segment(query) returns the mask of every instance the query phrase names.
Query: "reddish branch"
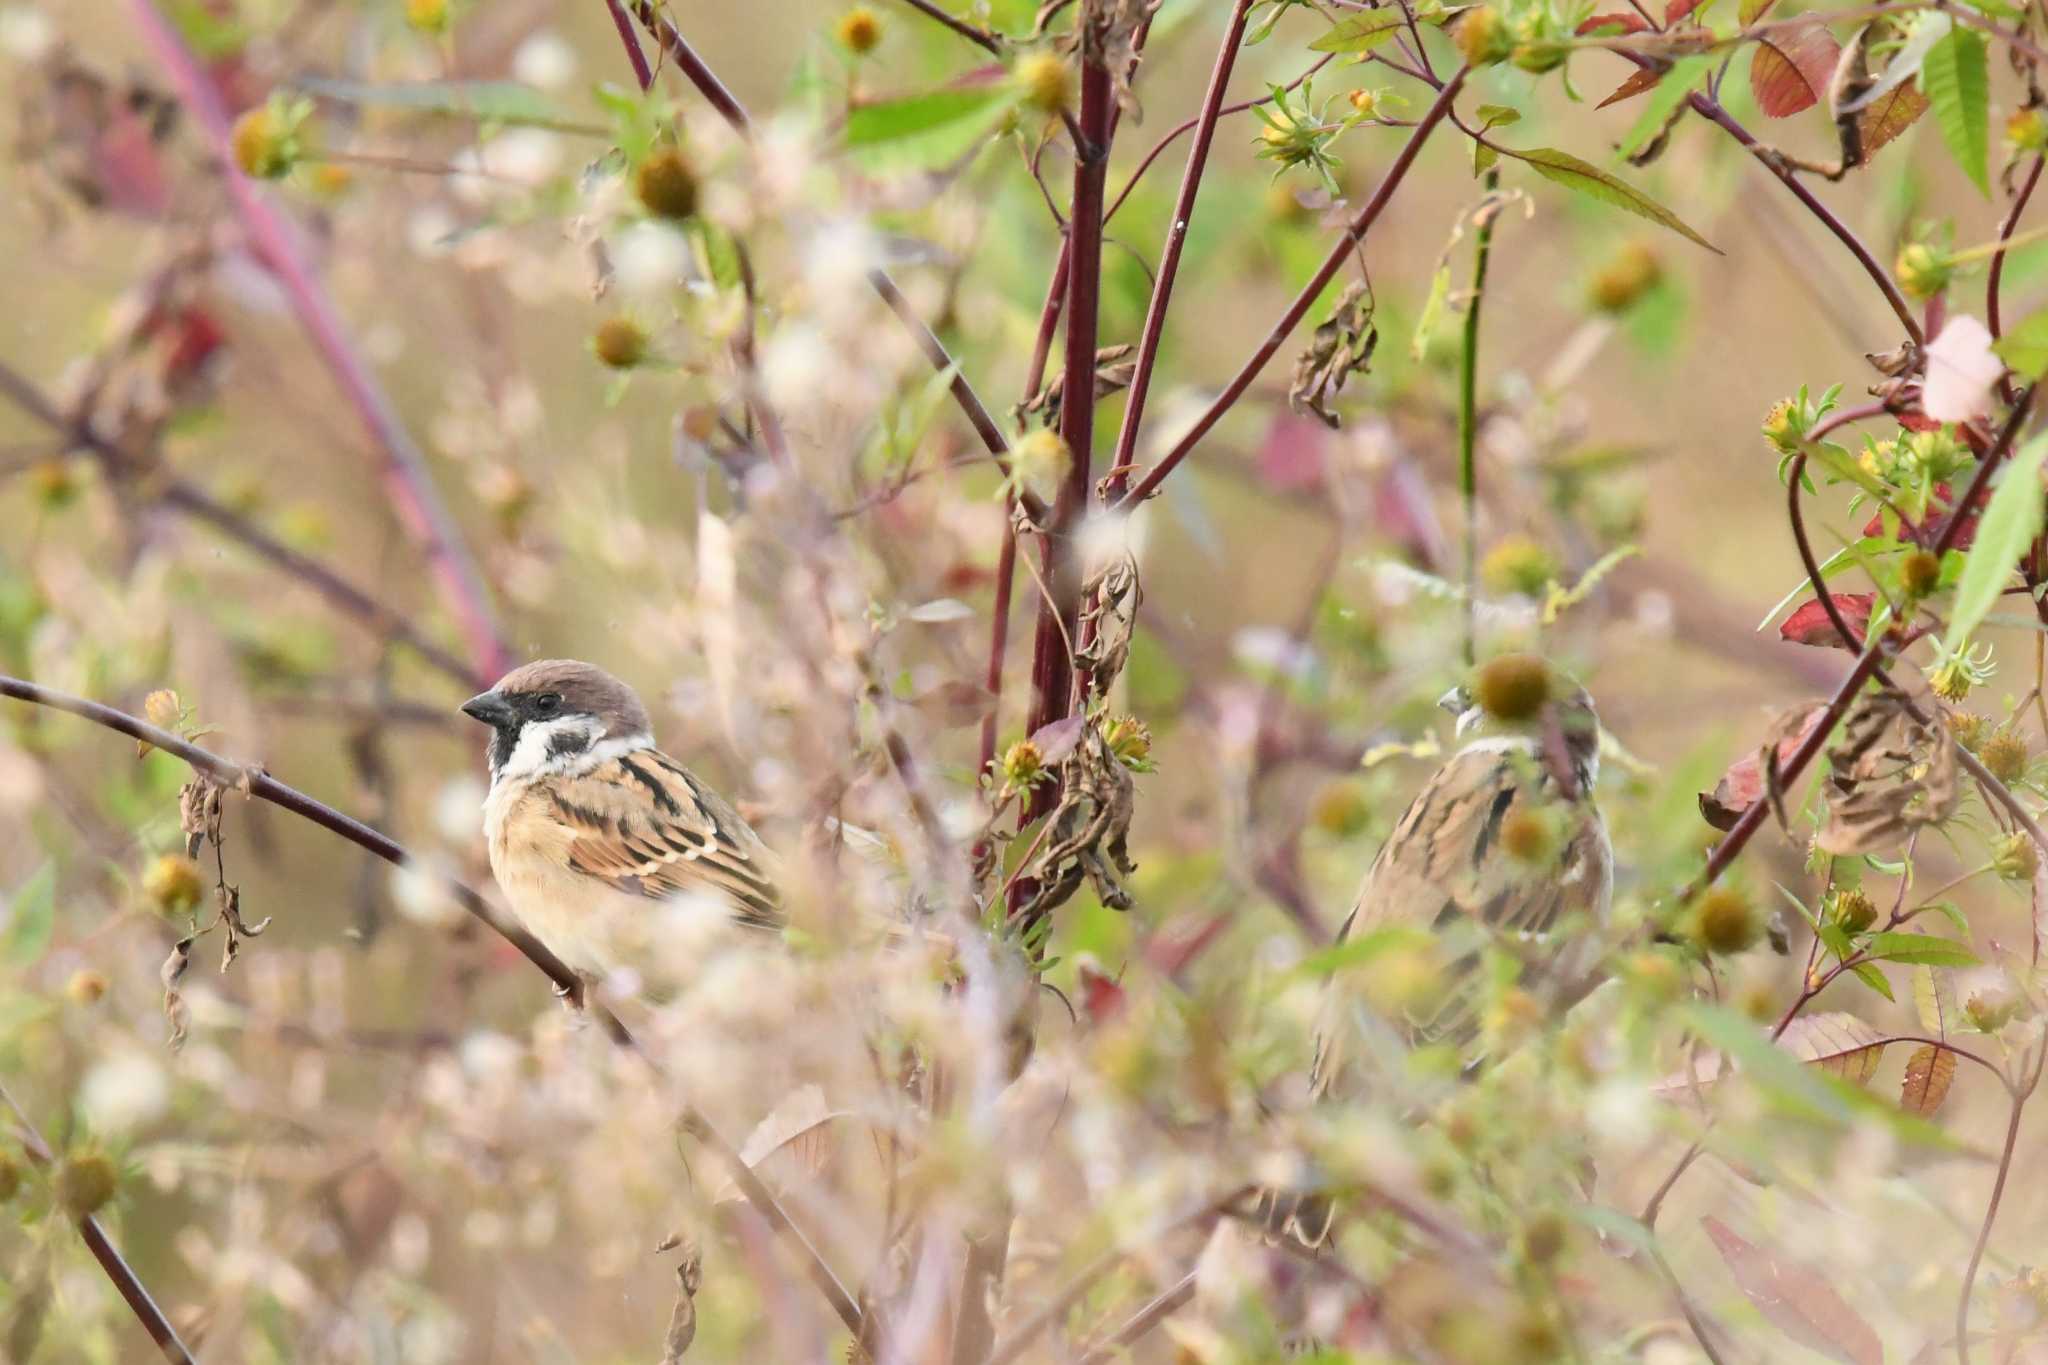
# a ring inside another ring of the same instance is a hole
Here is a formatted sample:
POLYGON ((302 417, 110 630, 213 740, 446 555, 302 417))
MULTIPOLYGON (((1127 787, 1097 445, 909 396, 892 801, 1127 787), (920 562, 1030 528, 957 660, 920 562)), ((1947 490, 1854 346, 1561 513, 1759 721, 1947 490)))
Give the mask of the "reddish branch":
POLYGON ((903 0, 906 4, 962 37, 1000 58, 1005 52, 1000 36, 975 26, 942 9, 931 0, 903 0))
MULTIPOLYGON (((80 1214, 75 1221, 84 1243, 167 1361, 177 1365, 195 1365, 194 1358, 150 1293, 107 1236, 94 1214, 80 1214)), ((0 1100, 15 1114, 23 1147, 31 1162, 45 1170, 54 1166, 57 1159, 23 1108, 5 1086, 0 1084, 0 1100)))
POLYGON ((1416 126, 1370 200, 1363 207, 1321 265, 1250 358, 1174 448, 1158 461, 1117 504, 1130 509, 1145 500, 1242 396, 1365 237, 1414 162, 1424 142, 1447 115, 1469 72, 1463 67, 1448 80, 1416 126))
MULTIPOLYGON (((277 779, 259 767, 246 767, 117 709, 15 677, 0 674, 0 695, 70 713, 161 749, 222 784, 292 812, 398 866, 413 865, 411 855, 399 842, 277 779)), ((841 1322, 859 1340, 864 1320, 860 1308, 813 1245, 737 1151, 689 1101, 678 1101, 679 1125, 715 1153, 755 1212, 790 1244, 841 1322)), ((446 887, 463 909, 513 945, 567 997, 581 1001, 615 1044, 639 1057, 659 1078, 662 1070, 609 1008, 584 996, 582 981, 552 951, 518 924, 505 918, 468 885, 449 878, 446 887)))
POLYGON ((297 315, 381 453, 383 481, 398 517, 422 548, 447 604, 468 641, 477 674, 495 678, 511 666, 511 655, 496 622, 488 592, 464 547, 458 527, 437 494, 426 460, 350 337, 336 306, 317 279, 295 227, 241 171, 234 157, 229 116, 214 82, 152 0, 131 0, 131 8, 146 43, 155 53, 208 142, 250 244, 284 289, 297 315))
POLYGON ((1124 494, 1175 280, 1214 134, 1253 0, 1237 0, 1215 60, 1162 252, 1142 332, 1126 406, 1112 464, 1105 483, 1104 502, 1112 502, 1124 494))

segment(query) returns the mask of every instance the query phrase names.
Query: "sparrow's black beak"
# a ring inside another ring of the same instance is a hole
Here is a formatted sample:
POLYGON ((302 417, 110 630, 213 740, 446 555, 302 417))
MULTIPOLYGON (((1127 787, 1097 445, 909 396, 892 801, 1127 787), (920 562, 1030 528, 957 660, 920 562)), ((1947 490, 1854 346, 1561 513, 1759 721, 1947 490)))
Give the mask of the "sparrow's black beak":
POLYGON ((514 708, 496 691, 487 691, 468 700, 460 708, 463 713, 478 721, 495 728, 502 728, 511 724, 516 718, 514 708))

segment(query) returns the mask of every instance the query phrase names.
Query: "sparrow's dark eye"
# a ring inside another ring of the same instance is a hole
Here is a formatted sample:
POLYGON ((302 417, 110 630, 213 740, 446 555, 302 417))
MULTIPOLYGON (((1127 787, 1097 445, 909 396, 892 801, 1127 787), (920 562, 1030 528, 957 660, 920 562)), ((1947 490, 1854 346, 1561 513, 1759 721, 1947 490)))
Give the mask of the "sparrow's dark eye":
POLYGON ((535 700, 534 707, 536 714, 544 718, 552 717, 558 714, 561 708, 562 700, 561 694, 550 692, 539 695, 535 700))

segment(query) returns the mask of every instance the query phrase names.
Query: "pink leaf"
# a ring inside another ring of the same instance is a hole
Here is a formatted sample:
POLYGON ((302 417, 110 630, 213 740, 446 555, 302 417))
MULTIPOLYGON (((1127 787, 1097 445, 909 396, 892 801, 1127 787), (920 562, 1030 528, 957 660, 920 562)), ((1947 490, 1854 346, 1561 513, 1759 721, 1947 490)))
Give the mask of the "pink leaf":
POLYGON ((1834 626, 1820 599, 1810 599, 1795 610, 1780 627, 1781 638, 1792 643, 1817 647, 1844 648, 1860 652, 1875 600, 1875 593, 1838 593, 1830 595, 1837 610, 1857 636, 1854 640, 1843 641, 1834 626))
POLYGON ((1281 492, 1299 491, 1321 487, 1325 476, 1332 437, 1330 430, 1321 421, 1288 413, 1275 417, 1255 457, 1255 469, 1260 478, 1268 487, 1281 492))
MULTIPOLYGON (((1589 36, 1597 33, 1606 36, 1626 35, 1647 30, 1648 25, 1640 16, 1627 12, 1609 12, 1595 15, 1585 20, 1574 29, 1575 36, 1589 36)), ((1657 73, 1652 72, 1652 85, 1657 73)))
POLYGON ((1093 1024, 1100 1025, 1120 1015, 1127 1005, 1126 993, 1120 982, 1110 976, 1094 961, 1085 957, 1078 961, 1076 967, 1081 1007, 1093 1024))
POLYGON ((1674 25, 1688 17, 1700 4, 1703 0, 1667 0, 1665 19, 1667 26, 1674 25))
POLYGON ((1793 1341, 1844 1365, 1884 1365, 1883 1345, 1875 1332, 1815 1268, 1748 1242, 1711 1215, 1701 1221, 1745 1296, 1769 1321, 1793 1341))
MULTIPOLYGON (((1897 538, 1930 549, 1939 538, 1951 509, 1953 494, 1948 483, 1936 484, 1933 497, 1926 516, 1918 524, 1901 517, 1897 538)), ((1965 551, 1971 546, 1978 528, 1981 509, 1974 508, 1963 520, 1952 548, 1965 551)), ((1872 516, 1862 533, 1866 538, 1884 535, 1884 517, 1882 511, 1872 516)))
POLYGON ((1059 762, 1072 753, 1081 735, 1086 719, 1080 715, 1073 715, 1046 724, 1030 736, 1030 741, 1039 748, 1044 763, 1051 765, 1059 762))

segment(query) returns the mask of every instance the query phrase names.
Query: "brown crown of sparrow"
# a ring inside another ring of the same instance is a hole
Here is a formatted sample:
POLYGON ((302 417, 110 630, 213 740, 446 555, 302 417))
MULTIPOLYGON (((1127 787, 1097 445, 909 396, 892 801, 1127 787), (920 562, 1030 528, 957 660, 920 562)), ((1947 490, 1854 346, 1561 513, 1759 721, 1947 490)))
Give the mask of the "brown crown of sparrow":
MULTIPOLYGON (((1552 930, 1571 917, 1606 920, 1612 893, 1612 849, 1592 791, 1598 774, 1600 728, 1592 700, 1584 688, 1545 668, 1547 697, 1519 718, 1506 721, 1475 702, 1465 688, 1454 689, 1440 703, 1458 715, 1459 750, 1433 773, 1402 815, 1366 874, 1337 942, 1390 926, 1413 925, 1466 944, 1476 936, 1510 951, 1524 961, 1519 986, 1557 1009, 1570 1005, 1596 983, 1597 945, 1584 936, 1555 936, 1552 930), (1518 828, 1544 836, 1517 841, 1518 828)), ((1464 950, 1422 1001, 1407 1001, 1392 1024, 1413 1043, 1448 1041, 1465 1048, 1477 1034, 1471 986, 1480 955, 1476 946, 1464 950)), ((1316 1037, 1309 1084, 1312 1101, 1356 1095, 1361 1083, 1350 1062, 1358 1002, 1341 977, 1331 982, 1316 1037)), ((1266 1194, 1262 1214, 1268 1232, 1314 1248, 1329 1235, 1332 1207, 1326 1196, 1281 1190, 1266 1194)))
POLYGON ((491 785, 483 816, 492 871, 518 919, 572 969, 589 980, 640 965, 656 902, 701 899, 743 925, 774 931, 783 924, 772 853, 728 803, 654 743, 647 711, 631 687, 591 663, 545 659, 519 667, 460 708, 492 730, 487 752, 491 785))

